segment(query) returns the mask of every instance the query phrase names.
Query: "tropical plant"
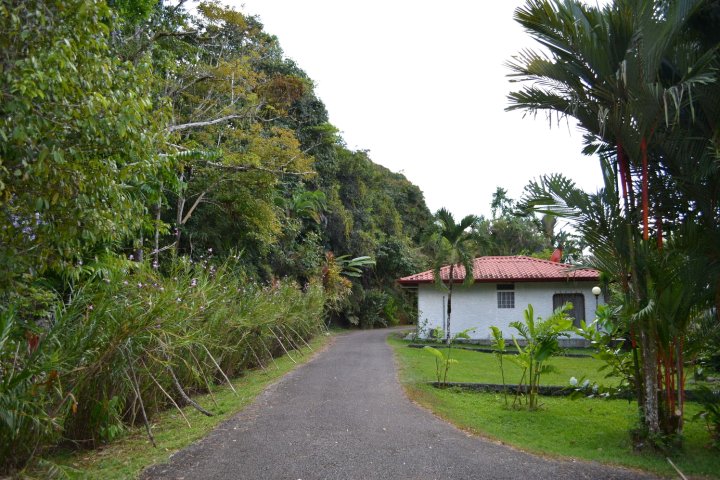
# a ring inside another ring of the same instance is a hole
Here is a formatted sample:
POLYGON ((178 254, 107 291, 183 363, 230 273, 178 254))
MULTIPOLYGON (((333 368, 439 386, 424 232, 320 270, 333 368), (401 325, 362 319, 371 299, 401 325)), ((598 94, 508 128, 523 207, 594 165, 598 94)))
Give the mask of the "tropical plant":
POLYGON ((435 360, 436 374, 436 380, 438 384, 443 385, 446 383, 447 373, 451 364, 457 364, 458 360, 450 357, 451 351, 448 349, 447 353, 444 352, 434 347, 426 345, 423 350, 432 354, 435 360))
POLYGON ((373 266, 376 264, 375 260, 368 256, 363 256, 352 258, 348 255, 343 255, 335 258, 335 262, 341 267, 341 275, 357 278, 362 276, 364 267, 373 266))
MULTIPOLYGON (((618 0, 602 8, 589 6, 577 1, 532 1, 516 11, 516 20, 549 51, 549 55, 526 51, 509 64, 517 81, 533 83, 510 95, 510 110, 516 109, 575 117, 586 136, 586 153, 599 152, 606 186, 590 221, 610 234, 606 246, 592 240, 588 242, 606 264, 602 270, 621 286, 624 318, 630 326, 638 376, 638 397, 644 435, 653 438, 682 431, 682 399, 674 401, 682 383, 682 338, 688 314, 667 325, 668 316, 658 306, 658 295, 671 304, 668 284, 660 292, 656 267, 665 263, 664 237, 683 228, 690 214, 708 238, 717 238, 717 201, 718 168, 712 164, 717 157, 716 133, 704 127, 717 120, 716 44, 697 40, 708 33, 710 2, 694 1, 661 2, 649 0, 618 0), (655 218, 656 247, 650 243, 650 219, 655 218), (614 249, 615 258, 604 255, 614 249)), ((711 275, 704 274, 713 291, 717 291, 717 262, 704 246, 711 275)), ((560 189, 553 192, 562 196, 549 200, 546 205, 567 202, 560 189)))
POLYGON ((291 352, 322 329, 323 289, 315 282, 303 290, 291 282, 282 282, 263 288, 246 281, 236 262, 192 264, 178 259, 168 279, 146 266, 129 261, 107 260, 91 279, 76 289, 68 302, 56 304, 52 323, 44 329, 27 325, 10 310, 0 313, 0 470, 5 471, 21 466, 44 447, 62 437, 87 447, 97 446, 122 434, 127 423, 145 425, 152 443, 151 417, 160 409, 187 404, 210 416, 213 412, 191 399, 189 392, 211 391, 217 382, 226 383, 244 369, 255 367, 265 368, 275 355, 291 352))
POLYGON ((62 419, 76 403, 71 395, 66 395, 62 390, 58 372, 62 371, 63 359, 57 355, 50 354, 53 344, 56 340, 53 335, 44 335, 40 337, 41 332, 28 330, 12 310, 0 311, 0 460, 0 471, 5 471, 22 465, 43 444, 57 440, 61 432, 62 419))
POLYGON ((448 294, 445 338, 448 345, 450 345, 452 336, 451 331, 452 296, 457 274, 464 275, 463 284, 468 285, 474 282, 473 269, 473 261, 478 248, 476 230, 479 218, 474 215, 467 215, 458 224, 448 210, 441 208, 435 214, 435 230, 430 239, 430 248, 432 252, 434 264, 434 275, 435 283, 439 286, 447 288, 448 294), (447 268, 447 278, 443 278, 442 273, 447 268))
MULTIPOLYGON (((353 290, 353 286, 352 278, 360 278, 363 274, 363 268, 374 265, 375 261, 368 256, 355 257, 351 259, 348 254, 336 257, 333 252, 329 251, 325 255, 325 263, 322 269, 322 282, 326 295, 328 312, 332 314, 336 314, 350 307, 349 302, 352 298, 353 290)), ((360 319, 351 313, 347 320, 354 325, 359 325, 360 319)))
MULTIPOLYGON (((611 290, 615 292, 610 302, 619 306, 609 316, 613 319, 607 325, 615 335, 626 336, 632 357, 632 376, 627 370, 630 364, 628 355, 612 359, 617 347, 602 347, 599 354, 624 373, 629 385, 634 387, 641 413, 648 410, 647 383, 648 369, 655 372, 652 382, 660 381, 661 395, 655 394, 654 406, 658 407, 658 421, 666 435, 681 432, 684 400, 682 390, 685 380, 682 364, 684 339, 689 325, 704 314, 712 303, 712 294, 707 288, 706 267, 702 256, 697 254, 697 247, 690 247, 692 226, 667 234, 662 251, 642 243, 637 245, 631 263, 626 255, 630 239, 619 203, 611 169, 604 171, 606 188, 594 194, 588 194, 576 188, 573 182, 559 175, 550 175, 530 183, 526 189, 525 201, 540 211, 551 211, 571 221, 581 233, 593 250, 593 255, 587 259, 587 265, 596 268, 613 281, 611 290), (654 340, 643 348, 653 350, 654 363, 650 367, 644 353, 641 340, 643 328, 648 328, 654 340), (630 276, 634 268, 641 268, 642 279, 630 276), (638 289, 642 290, 645 300, 644 304, 640 302, 638 289)), ((600 338, 604 334, 588 332, 600 346, 611 338, 600 338)), ((637 442, 645 444, 643 438, 650 433, 641 425, 637 442)), ((649 435, 662 443, 669 438, 658 435, 649 435)))
POLYGON ((466 339, 470 338, 469 335, 474 329, 470 328, 454 334, 446 348, 446 353, 440 350, 431 346, 426 346, 422 348, 434 356, 435 360, 437 383, 443 386, 447 384, 447 378, 450 366, 450 365, 459 363, 457 359, 452 358, 452 345, 454 341, 461 338, 466 339))
POLYGON ((510 326, 516 330, 523 341, 523 346, 518 341, 513 334, 513 342, 518 351, 518 355, 512 356, 511 360, 523 370, 514 404, 522 401, 520 396, 522 391, 527 394, 527 405, 530 410, 536 410, 538 406, 539 385, 543 374, 554 370, 553 366, 546 363, 551 356, 558 354, 561 350, 558 339, 564 336, 569 336, 568 332, 572 329, 572 318, 565 313, 573 307, 569 303, 557 309, 545 321, 540 317, 535 318, 533 306, 529 305, 524 311, 524 322, 517 321, 511 322, 510 326))
POLYGON ((148 62, 126 63, 111 54, 109 32, 113 27, 111 12, 104 3, 81 0, 34 0, 26 2, 4 2, 0 7, 1 44, 5 60, 0 82, 3 99, 0 105, 0 254, 0 295, 9 294, 21 283, 30 284, 49 272, 72 275, 77 266, 92 259, 99 251, 116 247, 136 235, 145 224, 145 194, 157 189, 156 179, 172 166, 157 154, 164 142, 162 123, 166 116, 164 109, 153 106, 152 72, 148 62))
POLYGON ((610 394, 617 394, 629 392, 637 392, 637 379, 633 361, 633 353, 631 348, 626 348, 626 341, 625 336, 628 331, 628 326, 620 321, 620 308, 610 305, 599 305, 597 312, 597 318, 589 323, 582 321, 579 328, 575 328, 575 332, 589 342, 590 348, 594 349, 593 357, 605 363, 599 368, 599 372, 606 372, 605 378, 620 379, 616 385, 603 389, 610 394))
POLYGON ((304 219, 311 219, 317 224, 321 223, 322 215, 323 210, 327 207, 326 195, 321 191, 299 191, 294 193, 292 197, 288 203, 288 207, 292 215, 304 219))
POLYGON ((403 294, 393 290, 394 278, 411 273, 423 258, 418 246, 432 220, 421 191, 404 177, 373 163, 365 152, 347 150, 312 87, 313 82, 294 62, 284 57, 277 38, 265 32, 258 20, 212 1, 192 7, 153 0, 31 0, 0 3, 0 43, 6 63, 0 74, 0 302, 0 477, 60 439, 84 447, 97 446, 125 433, 128 424, 146 425, 152 441, 152 416, 158 409, 187 404, 212 414, 189 395, 209 390, 247 368, 266 368, 276 354, 289 353, 322 329, 324 314, 357 314, 361 324, 391 323, 408 314, 403 294), (347 256, 324 258, 325 251, 353 252, 347 256), (369 273, 370 265, 382 254, 383 267, 369 273))
POLYGON ((705 385, 700 385, 696 393, 698 400, 702 407, 701 411, 696 414, 693 418, 695 420, 701 419, 705 421, 709 433, 712 440, 712 444, 716 449, 720 449, 720 390, 713 390, 705 385))
POLYGON ((505 340, 502 332, 497 326, 491 326, 492 340, 491 345, 495 351, 495 355, 498 362, 501 373, 503 389, 503 394, 506 408, 508 406, 507 389, 504 372, 503 357, 507 353, 505 340))

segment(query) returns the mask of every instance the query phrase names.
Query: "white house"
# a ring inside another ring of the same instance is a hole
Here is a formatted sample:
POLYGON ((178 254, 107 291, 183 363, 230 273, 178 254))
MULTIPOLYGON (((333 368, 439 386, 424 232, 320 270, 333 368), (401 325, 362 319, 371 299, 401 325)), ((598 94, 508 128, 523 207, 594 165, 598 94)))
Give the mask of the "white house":
MULTIPOLYGON (((450 329, 452 334, 468 329, 476 329, 469 336, 484 343, 491 338, 490 326, 498 326, 503 332, 506 339, 518 333, 508 325, 511 321, 523 321, 523 313, 529 304, 533 305, 535 316, 547 317, 559 306, 571 301, 574 308, 568 313, 574 317, 577 325, 581 320, 592 321, 597 303, 602 303, 602 299, 595 296, 592 290, 598 284, 599 272, 591 269, 580 269, 571 265, 523 256, 488 256, 475 258, 473 269, 474 283, 468 286, 460 286, 465 278, 465 269, 461 266, 455 268, 450 329)), ((401 285, 408 288, 417 288, 418 304, 418 323, 425 326, 426 333, 437 327, 446 330, 447 289, 435 285, 433 271, 430 270, 399 279, 401 285)), ((449 266, 443 266, 439 272, 444 283, 449 283, 449 266)))

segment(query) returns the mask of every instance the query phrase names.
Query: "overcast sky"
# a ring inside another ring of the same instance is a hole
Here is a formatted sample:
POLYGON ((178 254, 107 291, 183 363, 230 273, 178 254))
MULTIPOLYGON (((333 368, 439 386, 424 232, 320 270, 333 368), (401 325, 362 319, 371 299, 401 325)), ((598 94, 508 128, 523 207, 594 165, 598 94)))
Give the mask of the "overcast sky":
POLYGON ((277 36, 287 57, 292 58, 316 82, 316 92, 328 109, 331 123, 340 129, 349 148, 368 150, 373 161, 402 174, 422 189, 431 212, 445 206, 458 218, 470 213, 489 215, 491 198, 498 185, 508 190, 511 197, 517 199, 528 181, 544 173, 563 172, 582 187, 594 191, 601 182, 597 159, 581 155, 581 133, 565 122, 551 126, 543 115, 535 119, 517 112, 505 113, 507 93, 519 85, 509 83, 504 63, 524 48, 537 47, 512 17, 514 9, 524 3, 518 0, 478 1, 373 0, 353 1, 323 0, 225 0, 247 14, 258 16, 266 31, 277 36))

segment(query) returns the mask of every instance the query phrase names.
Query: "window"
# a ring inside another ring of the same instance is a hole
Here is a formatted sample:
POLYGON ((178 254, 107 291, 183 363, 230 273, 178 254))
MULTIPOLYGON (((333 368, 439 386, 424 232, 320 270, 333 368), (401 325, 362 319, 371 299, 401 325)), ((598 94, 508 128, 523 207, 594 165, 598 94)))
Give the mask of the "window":
POLYGON ((553 310, 558 308, 569 302, 573 305, 572 309, 566 312, 570 317, 574 319, 573 323, 576 327, 580 327, 580 322, 585 320, 585 311, 584 298, 583 294, 577 293, 563 293, 553 295, 553 310))
POLYGON ((512 284, 497 284, 497 302, 498 308, 515 308, 514 285, 512 284))

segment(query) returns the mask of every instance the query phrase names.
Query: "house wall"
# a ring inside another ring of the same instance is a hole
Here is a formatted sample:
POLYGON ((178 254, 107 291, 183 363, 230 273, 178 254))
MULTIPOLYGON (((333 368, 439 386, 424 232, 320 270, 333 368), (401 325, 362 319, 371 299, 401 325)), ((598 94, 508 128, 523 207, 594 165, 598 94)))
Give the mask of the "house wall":
MULTIPOLYGON (((524 321, 524 311, 529 303, 533 305, 535 316, 547 317, 553 313, 553 295, 559 293, 578 293, 584 296, 586 321, 590 321, 594 318, 595 298, 591 291, 596 282, 540 282, 514 283, 515 301, 515 308, 497 308, 497 283, 478 283, 468 286, 457 285, 453 288, 451 326, 451 335, 469 328, 476 328, 469 336, 474 339, 491 340, 490 326, 497 326, 503 331, 505 338, 511 338, 511 334, 518 333, 508 325, 513 321, 524 321)), ((437 327, 442 328, 448 293, 447 289, 441 288, 433 284, 419 284, 418 289, 418 316, 421 327, 427 319, 426 333, 437 327)), ((571 334, 571 338, 579 338, 575 334, 571 334)), ((603 303, 602 294, 598 303, 603 303)))

